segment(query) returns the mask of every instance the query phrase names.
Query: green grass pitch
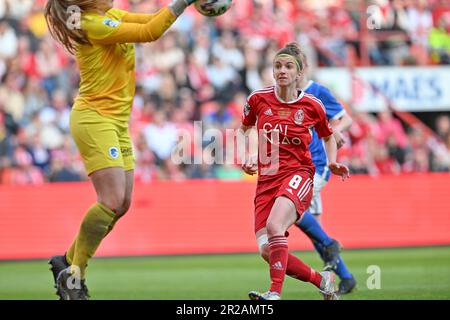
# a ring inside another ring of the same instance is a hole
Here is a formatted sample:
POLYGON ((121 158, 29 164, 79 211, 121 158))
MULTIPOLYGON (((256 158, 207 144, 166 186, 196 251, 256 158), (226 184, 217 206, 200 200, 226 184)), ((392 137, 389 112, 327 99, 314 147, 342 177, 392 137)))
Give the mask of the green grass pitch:
MULTIPOLYGON (((267 265, 255 254, 230 254, 226 255, 151 256, 146 257, 112 258, 95 258, 90 261, 87 276, 87 284, 93 299, 136 299, 207 300, 211 299, 226 300, 234 300, 247 299, 247 292, 251 290, 267 290, 269 282, 267 265)), ((347 264, 358 280, 358 290, 352 294, 344 296, 344 300, 359 299, 450 299, 450 247, 422 247, 415 248, 356 250, 346 250, 342 254, 347 264), (369 289, 366 282, 371 275, 366 272, 370 265, 377 265, 381 271, 380 289, 369 289)), ((56 299, 54 292, 51 275, 46 260, 34 260, 32 261, 0 261, 0 299, 56 299)), ((287 277, 282 298, 295 300, 297 299, 322 300, 317 290, 313 285, 295 280, 287 277)), ((304 251, 294 253, 315 268, 320 269, 322 264, 315 252, 304 251)))

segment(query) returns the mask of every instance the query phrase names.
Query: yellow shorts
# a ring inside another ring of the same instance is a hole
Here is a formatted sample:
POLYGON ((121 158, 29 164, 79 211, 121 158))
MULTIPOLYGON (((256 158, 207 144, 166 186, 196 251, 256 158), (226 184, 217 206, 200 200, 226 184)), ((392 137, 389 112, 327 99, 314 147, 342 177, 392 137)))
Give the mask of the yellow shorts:
POLYGON ((126 171, 134 169, 135 162, 131 138, 129 132, 127 122, 122 122, 102 116, 94 110, 89 109, 77 110, 72 110, 70 116, 70 125, 71 133, 81 155, 88 175, 98 170, 110 167, 121 167, 126 171))

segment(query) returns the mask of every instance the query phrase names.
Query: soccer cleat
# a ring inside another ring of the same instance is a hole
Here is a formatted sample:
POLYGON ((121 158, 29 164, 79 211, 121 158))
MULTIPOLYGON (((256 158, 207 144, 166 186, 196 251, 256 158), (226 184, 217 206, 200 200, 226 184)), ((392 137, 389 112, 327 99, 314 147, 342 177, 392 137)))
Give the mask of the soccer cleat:
POLYGON ((339 287, 338 294, 343 295, 341 294, 346 294, 350 293, 356 288, 356 284, 357 284, 356 280, 352 275, 352 278, 342 279, 339 284, 339 287))
MULTIPOLYGON (((52 266, 49 268, 52 272, 52 273, 54 280, 54 288, 56 288, 56 281, 59 274, 62 270, 70 266, 67 261, 65 257, 65 255, 61 256, 52 256, 48 263, 52 266)), ((58 292, 55 293, 59 296, 58 292)), ((60 300, 64 300, 61 298, 60 296, 60 300)))
POLYGON ((331 244, 327 246, 324 247, 323 252, 323 257, 325 265, 323 270, 326 271, 336 270, 337 266, 339 262, 339 254, 342 248, 342 247, 338 241, 334 240, 333 240, 331 244))
POLYGON ((260 293, 255 291, 251 291, 248 295, 251 301, 252 300, 264 300, 262 301, 269 300, 281 300, 279 293, 275 292, 268 291, 264 293, 260 293))
POLYGON ((56 288, 56 280, 60 272, 70 266, 67 261, 65 257, 65 255, 61 256, 53 256, 47 263, 51 265, 50 269, 52 272, 54 280, 55 286, 56 288))
POLYGON ((320 273, 322 277, 322 280, 320 286, 320 292, 323 296, 325 301, 326 300, 337 300, 339 299, 336 293, 335 288, 335 274, 329 271, 324 271, 320 273))
POLYGON ((70 272, 70 267, 69 267, 62 270, 59 274, 56 280, 56 284, 57 294, 60 296, 61 300, 86 300, 90 297, 84 279, 71 279, 72 275, 70 272))

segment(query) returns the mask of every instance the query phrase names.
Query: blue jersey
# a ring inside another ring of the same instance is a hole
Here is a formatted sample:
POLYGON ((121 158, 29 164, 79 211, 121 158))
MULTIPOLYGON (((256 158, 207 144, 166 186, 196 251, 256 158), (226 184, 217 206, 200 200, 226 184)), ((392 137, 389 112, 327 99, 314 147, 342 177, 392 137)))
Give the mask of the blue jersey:
MULTIPOLYGON (((308 85, 303 90, 307 93, 311 94, 320 99, 325 107, 326 111, 326 115, 329 120, 333 120, 338 119, 345 113, 345 110, 342 105, 341 105, 327 88, 314 81, 309 81, 308 85)), ((309 148, 311 153, 312 159, 316 169, 316 173, 320 175, 325 175, 324 178, 328 180, 329 176, 329 171, 325 169, 327 169, 327 157, 325 148, 323 140, 319 138, 315 130, 312 130, 312 139, 309 148)))

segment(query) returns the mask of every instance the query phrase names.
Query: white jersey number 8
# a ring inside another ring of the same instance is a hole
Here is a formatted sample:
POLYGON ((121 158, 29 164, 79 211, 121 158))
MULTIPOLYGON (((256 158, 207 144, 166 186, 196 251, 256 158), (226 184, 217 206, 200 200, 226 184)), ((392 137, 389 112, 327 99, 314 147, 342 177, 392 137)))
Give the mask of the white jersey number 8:
POLYGON ((292 179, 290 180, 289 185, 291 187, 294 189, 297 189, 299 186, 302 180, 302 177, 299 175, 294 175, 292 179))

